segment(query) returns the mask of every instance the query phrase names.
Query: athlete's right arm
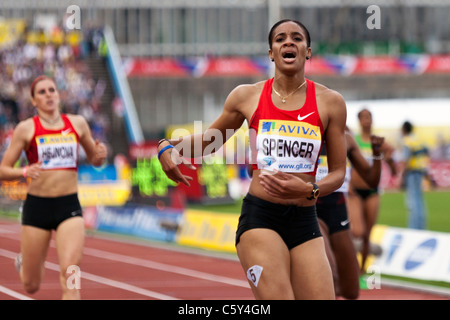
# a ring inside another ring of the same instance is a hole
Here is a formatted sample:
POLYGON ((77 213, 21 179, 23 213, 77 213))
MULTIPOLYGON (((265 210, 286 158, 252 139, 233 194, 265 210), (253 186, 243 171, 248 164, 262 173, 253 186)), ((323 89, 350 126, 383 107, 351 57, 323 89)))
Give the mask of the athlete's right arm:
POLYGON ((31 165, 25 170, 22 168, 15 168, 14 166, 21 154, 27 147, 32 135, 32 131, 34 128, 31 121, 27 120, 19 123, 13 133, 11 142, 5 153, 0 166, 0 180, 14 180, 19 179, 25 175, 27 177, 38 178, 41 167, 39 163, 31 165))
POLYGON ((197 157, 201 157, 216 151, 222 146, 231 135, 227 133, 227 129, 236 130, 240 128, 246 118, 242 111, 242 109, 247 96, 252 86, 239 86, 232 91, 226 99, 222 113, 219 116, 204 133, 185 136, 177 140, 171 140, 162 142, 158 148, 159 159, 163 170, 169 178, 176 182, 181 182, 190 187, 189 181, 193 178, 182 174, 177 165, 182 163, 191 169, 196 169, 185 157, 193 158, 197 157), (171 144, 175 148, 170 148, 171 144), (161 152, 164 148, 168 148, 161 152))

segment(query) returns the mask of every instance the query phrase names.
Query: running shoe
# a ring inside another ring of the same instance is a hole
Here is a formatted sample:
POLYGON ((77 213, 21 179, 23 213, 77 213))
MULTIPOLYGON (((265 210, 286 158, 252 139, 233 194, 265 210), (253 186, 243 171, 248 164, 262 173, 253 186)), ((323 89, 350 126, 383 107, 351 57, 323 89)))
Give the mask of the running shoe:
POLYGON ((16 256, 14 264, 17 271, 18 272, 20 273, 20 269, 22 265, 22 254, 20 253, 16 256))
POLYGON ((381 255, 383 250, 382 251, 382 247, 378 244, 371 242, 370 243, 370 253, 376 256, 380 256, 381 255))

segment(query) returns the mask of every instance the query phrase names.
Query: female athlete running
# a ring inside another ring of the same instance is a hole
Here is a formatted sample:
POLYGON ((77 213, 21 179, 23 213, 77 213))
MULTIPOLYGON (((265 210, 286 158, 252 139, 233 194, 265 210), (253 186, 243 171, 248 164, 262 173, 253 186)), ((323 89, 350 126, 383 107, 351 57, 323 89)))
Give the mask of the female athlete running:
MULTIPOLYGON (((350 225, 352 222, 349 218, 347 210, 346 199, 349 187, 349 183, 352 172, 357 172, 371 188, 376 188, 379 184, 381 172, 381 160, 382 156, 380 152, 381 147, 385 138, 371 135, 371 146, 373 154, 373 160, 371 164, 365 159, 352 135, 347 130, 346 134, 347 156, 349 161, 347 168, 347 174, 343 185, 337 190, 329 195, 323 197, 319 197, 316 204, 317 212, 322 233, 324 237, 327 255, 332 269, 335 287, 336 295, 349 299, 356 299, 359 294, 359 267, 355 248, 350 230, 350 225)), ((319 182, 327 173, 328 169, 326 165, 327 159, 326 152, 326 148, 322 148, 322 153, 316 178, 319 182)))
POLYGON ((253 84, 238 86, 229 94, 221 114, 203 134, 187 136, 177 140, 161 141, 158 148, 160 160, 163 169, 170 179, 187 184, 192 178, 181 173, 177 165, 189 162, 181 156, 201 156, 224 143, 228 139, 227 129, 238 130, 246 119, 250 128, 250 142, 252 154, 253 175, 249 191, 244 200, 236 236, 237 253, 256 299, 335 299, 333 281, 315 209, 315 203, 319 194, 330 194, 343 183, 345 173, 346 153, 344 132, 346 120, 346 105, 341 95, 336 92, 305 78, 305 61, 311 58, 310 35, 305 26, 299 22, 291 20, 281 20, 274 25, 269 34, 269 57, 275 64, 275 76, 271 79, 253 84), (322 140, 326 140, 329 163, 329 174, 316 185, 315 176, 322 140), (271 181, 274 176, 283 181, 276 184, 271 181), (275 192, 283 192, 283 197, 274 196, 275 192), (195 151, 195 145, 202 145, 195 151))
MULTIPOLYGON (((370 187, 364 179, 357 171, 352 172, 348 197, 348 209, 349 217, 352 222, 351 229, 354 239, 361 240, 361 246, 360 250, 361 256, 360 272, 362 275, 365 271, 367 258, 371 250, 370 236, 373 227, 377 220, 380 201, 380 196, 378 187, 370 187)), ((361 129, 361 133, 356 135, 355 139, 365 158, 372 164, 372 149, 371 145, 372 125, 372 115, 370 111, 364 108, 358 114, 358 118, 360 122, 361 129)), ((395 149, 385 142, 381 145, 379 152, 383 154, 384 160, 388 165, 391 172, 392 176, 396 176, 396 167, 392 156, 395 149)))
POLYGON ((16 262, 24 288, 29 294, 38 291, 45 269, 44 264, 52 235, 52 230, 55 230, 55 241, 60 267, 60 282, 63 299, 79 299, 81 295, 77 287, 71 289, 66 282, 76 268, 68 270, 71 266, 79 267, 81 260, 84 241, 84 225, 81 208, 77 194, 77 176, 78 144, 83 147, 90 163, 96 166, 102 165, 107 155, 106 145, 93 140, 88 124, 84 118, 78 115, 68 115, 59 113, 60 97, 54 80, 45 76, 40 76, 31 84, 31 101, 37 110, 37 115, 19 123, 14 131, 11 143, 1 161, 0 176, 6 180, 14 180, 24 176, 29 182, 26 199, 23 206, 21 240, 21 252, 16 262), (29 166, 22 168, 15 168, 15 164, 23 151, 27 154, 29 166))

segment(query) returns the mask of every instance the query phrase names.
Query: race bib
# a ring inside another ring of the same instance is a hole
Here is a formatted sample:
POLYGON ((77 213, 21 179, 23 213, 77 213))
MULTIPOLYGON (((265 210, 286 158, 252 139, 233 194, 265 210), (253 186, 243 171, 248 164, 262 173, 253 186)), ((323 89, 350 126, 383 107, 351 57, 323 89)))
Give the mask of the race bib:
POLYGON ((274 170, 274 169, 285 172, 302 173, 314 171, 315 164, 319 155, 321 146, 321 136, 320 127, 306 123, 297 121, 275 120, 259 120, 258 134, 256 143, 257 153, 257 161, 258 169, 274 170))
POLYGON ((42 161, 42 169, 53 169, 76 168, 77 164, 77 151, 78 145, 76 136, 73 132, 64 134, 64 130, 61 134, 49 134, 36 137, 38 156, 39 161, 42 161))
MULTIPOLYGON (((328 175, 328 165, 327 156, 322 154, 319 158, 318 165, 316 173, 316 182, 320 181, 321 180, 327 175, 328 175)), ((335 190, 335 192, 342 192, 346 193, 350 190, 349 189, 351 174, 351 164, 347 158, 346 165, 346 172, 344 181, 342 185, 339 189, 335 190)))

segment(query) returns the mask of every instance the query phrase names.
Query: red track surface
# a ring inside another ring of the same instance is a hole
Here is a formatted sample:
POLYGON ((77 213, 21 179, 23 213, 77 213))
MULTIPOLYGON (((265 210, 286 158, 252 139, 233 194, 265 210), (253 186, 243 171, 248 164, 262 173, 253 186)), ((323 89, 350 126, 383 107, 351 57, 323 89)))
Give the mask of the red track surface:
MULTIPOLYGON (((235 259, 228 259, 178 250, 162 248, 149 243, 121 241, 96 235, 86 237, 85 247, 81 270, 81 290, 82 298, 91 300, 98 299, 129 299, 133 300, 148 299, 215 300, 227 300, 254 299, 239 262, 235 259)), ((7 220, 0 220, 0 300, 21 299, 31 298, 40 300, 59 299, 61 294, 58 277, 58 269, 56 251, 52 241, 47 259, 46 273, 40 289, 36 294, 30 295, 23 290, 13 262, 20 249, 20 225, 7 220)), ((383 285, 381 289, 361 290, 360 299, 390 300, 395 299, 415 300, 438 299, 449 299, 445 296, 392 288, 383 285)))

